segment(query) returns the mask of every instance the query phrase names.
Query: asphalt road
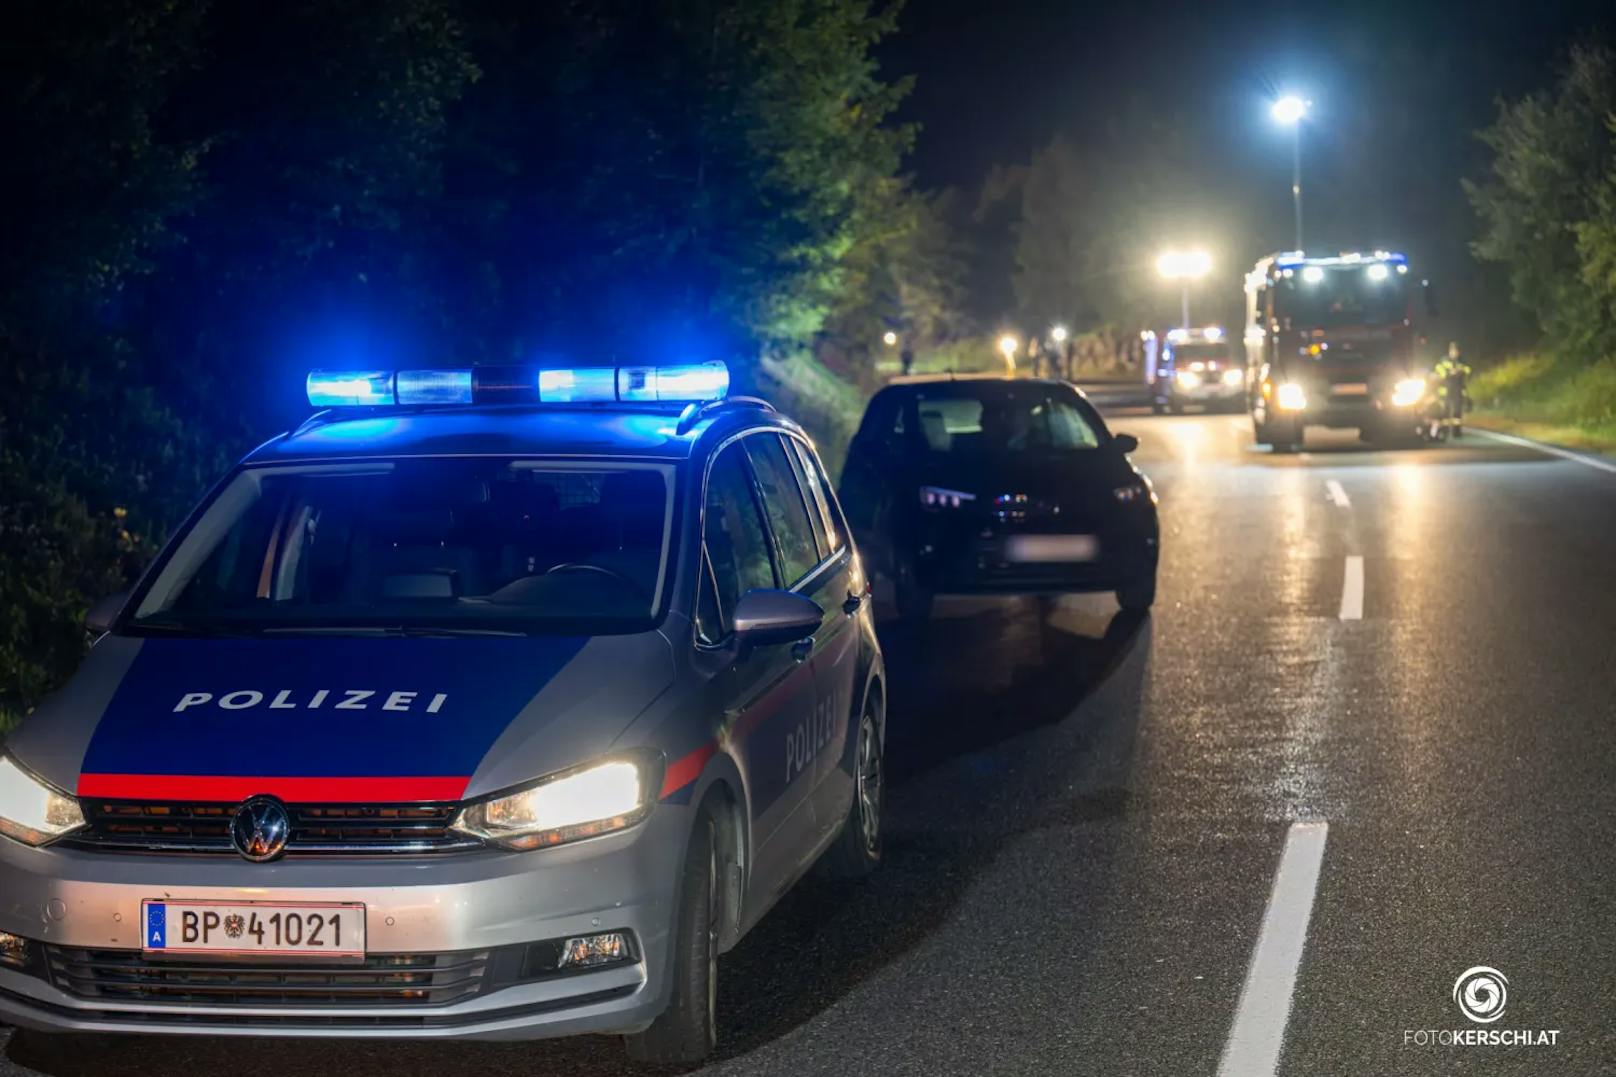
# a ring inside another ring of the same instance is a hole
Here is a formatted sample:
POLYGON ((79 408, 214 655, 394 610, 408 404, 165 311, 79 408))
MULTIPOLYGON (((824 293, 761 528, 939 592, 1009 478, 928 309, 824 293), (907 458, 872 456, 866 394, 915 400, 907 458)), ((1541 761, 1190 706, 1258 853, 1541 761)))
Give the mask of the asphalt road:
MULTIPOLYGON (((723 1031, 712 1074, 1213 1074, 1267 1072, 1249 1060, 1283 1035, 1280 1074, 1616 1073, 1616 801, 1611 792, 1616 753, 1616 473, 1477 435, 1455 448, 1365 452, 1347 435, 1321 435, 1316 450, 1278 458, 1250 448, 1246 425, 1229 416, 1112 419, 1143 440, 1137 459, 1157 483, 1165 529, 1158 608, 1142 624, 1121 617, 1108 597, 1063 600, 1045 619, 1035 601, 946 601, 926 642, 893 638, 888 865, 865 884, 804 883, 720 964, 723 1031), (1483 964, 1508 976, 1507 1010, 1491 1025, 1470 1022, 1451 998, 1456 977, 1483 964), (1554 1047, 1406 1044, 1414 1030, 1558 1030, 1554 1047)), ((602 1074, 631 1072, 610 1039, 519 1045, 388 1045, 126 1038, 85 1043, 47 1059, 14 1044, 0 1056, 0 1073, 229 1075, 602 1074)))

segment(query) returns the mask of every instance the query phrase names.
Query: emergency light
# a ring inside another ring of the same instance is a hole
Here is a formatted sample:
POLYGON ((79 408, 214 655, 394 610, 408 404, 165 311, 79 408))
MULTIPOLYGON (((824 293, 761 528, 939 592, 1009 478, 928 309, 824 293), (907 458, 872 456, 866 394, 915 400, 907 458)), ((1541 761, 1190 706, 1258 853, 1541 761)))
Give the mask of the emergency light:
POLYGON ((311 371, 305 384, 310 405, 323 408, 522 402, 563 403, 585 402, 676 403, 702 402, 726 397, 731 379, 725 363, 717 360, 692 364, 534 369, 501 367, 410 370, 311 371))

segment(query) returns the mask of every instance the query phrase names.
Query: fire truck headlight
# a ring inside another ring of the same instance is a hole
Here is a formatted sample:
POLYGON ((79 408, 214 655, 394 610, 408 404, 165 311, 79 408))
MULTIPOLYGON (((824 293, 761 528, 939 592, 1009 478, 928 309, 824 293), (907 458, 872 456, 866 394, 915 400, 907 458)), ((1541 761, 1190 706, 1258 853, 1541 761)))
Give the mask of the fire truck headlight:
POLYGON ((1393 406, 1401 408, 1410 407, 1418 403, 1425 394, 1425 383, 1423 379, 1417 378, 1405 378, 1396 383, 1391 399, 1393 406))

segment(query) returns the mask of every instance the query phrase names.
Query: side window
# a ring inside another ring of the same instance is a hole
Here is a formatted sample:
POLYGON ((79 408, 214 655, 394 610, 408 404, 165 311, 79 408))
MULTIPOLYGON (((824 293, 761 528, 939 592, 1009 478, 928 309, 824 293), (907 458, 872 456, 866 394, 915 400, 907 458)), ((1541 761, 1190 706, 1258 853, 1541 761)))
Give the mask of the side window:
POLYGON ((1051 447, 1058 449, 1089 448, 1098 447, 1100 440, 1098 433, 1085 419, 1075 404, 1059 397, 1049 397, 1035 412, 1042 409, 1048 432, 1048 440, 1051 447))
POLYGON ((717 642, 727 636, 733 628, 733 610, 740 597, 752 589, 777 587, 768 539, 740 442, 724 450, 714 462, 709 477, 705 501, 704 534, 707 562, 703 577, 703 594, 698 595, 698 629, 706 642, 717 642))
POLYGON ((795 586, 820 560, 816 539, 802 491, 779 435, 769 433, 748 436, 739 443, 746 446, 761 491, 765 512, 773 534, 784 586, 795 586))
POLYGON ((842 543, 842 538, 826 492, 827 485, 816 459, 805 445, 793 438, 786 438, 785 442, 790 448, 798 468, 798 474, 810 496, 813 506, 817 511, 817 519, 822 525, 819 534, 823 556, 828 556, 840 550, 842 543))

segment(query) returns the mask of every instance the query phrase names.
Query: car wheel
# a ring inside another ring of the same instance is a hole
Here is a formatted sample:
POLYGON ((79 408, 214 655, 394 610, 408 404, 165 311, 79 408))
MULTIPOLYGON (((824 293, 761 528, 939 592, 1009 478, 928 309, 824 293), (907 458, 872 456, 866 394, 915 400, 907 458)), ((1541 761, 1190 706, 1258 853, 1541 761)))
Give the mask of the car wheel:
POLYGON ((1153 414, 1158 415, 1166 414, 1167 409, 1165 403, 1159 399, 1153 399, 1151 405, 1153 414))
POLYGON ((1122 610, 1130 612, 1143 612, 1149 610, 1154 603, 1156 591, 1156 573, 1152 570, 1149 575, 1116 588, 1116 597, 1118 604, 1122 610))
POLYGON ((884 758, 877 705, 872 701, 867 704, 859 723, 854 758, 855 772, 854 795, 841 832, 826 854, 824 863, 832 876, 845 879, 859 878, 869 874, 880 864, 883 853, 882 825, 884 802, 884 758))
POLYGON ((644 1031, 624 1037, 627 1053, 637 1062, 659 1065, 691 1064, 703 1060, 716 1045, 717 960, 721 910, 717 827, 710 810, 704 808, 697 822, 687 853, 680 891, 678 918, 673 946, 672 993, 667 1009, 644 1031))

